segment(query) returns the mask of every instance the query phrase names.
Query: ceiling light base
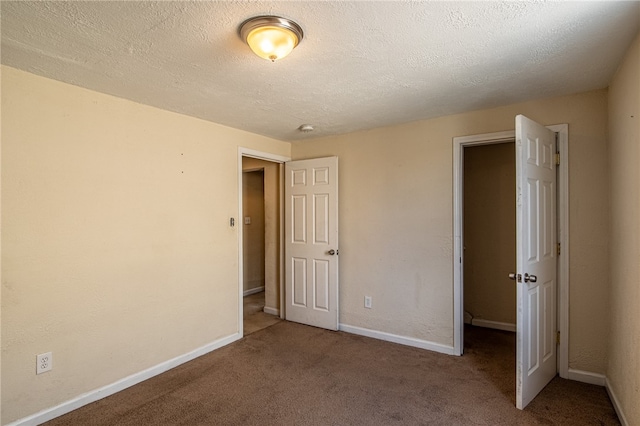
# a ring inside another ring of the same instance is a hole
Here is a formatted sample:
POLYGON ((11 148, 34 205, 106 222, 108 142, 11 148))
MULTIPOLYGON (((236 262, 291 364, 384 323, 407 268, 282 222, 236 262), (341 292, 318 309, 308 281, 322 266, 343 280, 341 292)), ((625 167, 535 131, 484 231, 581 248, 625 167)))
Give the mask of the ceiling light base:
POLYGON ((263 58, 273 62, 286 56, 299 44, 303 37, 303 30, 298 24, 288 19, 276 16, 258 16, 247 20, 242 23, 239 29, 239 34, 243 41, 247 43, 255 54, 263 58))

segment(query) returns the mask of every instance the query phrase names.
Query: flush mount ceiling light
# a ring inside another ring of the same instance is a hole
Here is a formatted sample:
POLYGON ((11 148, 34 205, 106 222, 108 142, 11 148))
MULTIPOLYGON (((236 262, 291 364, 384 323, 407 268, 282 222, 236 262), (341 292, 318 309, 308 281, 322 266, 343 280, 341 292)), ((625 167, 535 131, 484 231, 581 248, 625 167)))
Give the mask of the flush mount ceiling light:
POLYGON ((255 54, 263 58, 273 62, 286 56, 299 44, 303 37, 303 32, 301 27, 297 23, 285 18, 274 16, 258 16, 247 20, 240 25, 240 36, 250 47, 255 54))

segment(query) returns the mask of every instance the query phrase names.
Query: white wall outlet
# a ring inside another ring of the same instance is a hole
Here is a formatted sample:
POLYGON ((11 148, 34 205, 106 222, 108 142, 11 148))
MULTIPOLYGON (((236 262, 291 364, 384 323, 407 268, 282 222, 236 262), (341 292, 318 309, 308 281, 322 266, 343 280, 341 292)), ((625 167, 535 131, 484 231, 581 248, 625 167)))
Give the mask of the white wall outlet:
POLYGON ((48 352, 46 353, 37 355, 37 359, 36 374, 41 374, 46 372, 52 370, 53 364, 52 356, 52 352, 48 352))
POLYGON ((251 223, 251 217, 248 217, 248 216, 244 218, 244 224, 246 225, 250 225, 251 223))
POLYGON ((364 307, 369 309, 372 308, 372 297, 370 296, 365 296, 364 299, 364 307))

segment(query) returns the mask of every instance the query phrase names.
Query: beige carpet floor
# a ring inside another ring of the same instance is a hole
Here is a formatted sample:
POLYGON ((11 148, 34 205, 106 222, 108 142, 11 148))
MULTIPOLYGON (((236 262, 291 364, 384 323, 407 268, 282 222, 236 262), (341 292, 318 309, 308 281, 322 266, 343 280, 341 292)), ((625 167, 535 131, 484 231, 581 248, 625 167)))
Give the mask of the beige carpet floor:
POLYGON ((604 388, 555 378, 523 412, 515 408, 514 361, 515 340, 513 333, 470 327, 465 333, 465 356, 455 357, 340 332, 332 332, 284 321, 254 333, 236 342, 121 392, 51 421, 51 425, 358 425, 615 425, 619 423, 604 388))

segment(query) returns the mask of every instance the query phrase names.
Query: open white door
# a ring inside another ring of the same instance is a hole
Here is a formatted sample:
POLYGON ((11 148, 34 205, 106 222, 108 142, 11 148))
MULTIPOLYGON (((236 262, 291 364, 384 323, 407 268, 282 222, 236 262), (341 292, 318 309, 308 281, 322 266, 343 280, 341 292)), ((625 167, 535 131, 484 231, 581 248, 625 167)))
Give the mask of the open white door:
POLYGON ((557 241, 556 230, 556 133, 520 114, 516 118, 516 179, 517 243, 516 248, 517 272, 511 276, 517 281, 517 336, 516 359, 516 407, 523 410, 543 388, 553 379, 557 372, 556 329, 557 241))
POLYGON ((285 163, 285 294, 286 304, 285 315, 287 320, 333 330, 338 330, 338 157, 333 157, 295 161, 285 163))

